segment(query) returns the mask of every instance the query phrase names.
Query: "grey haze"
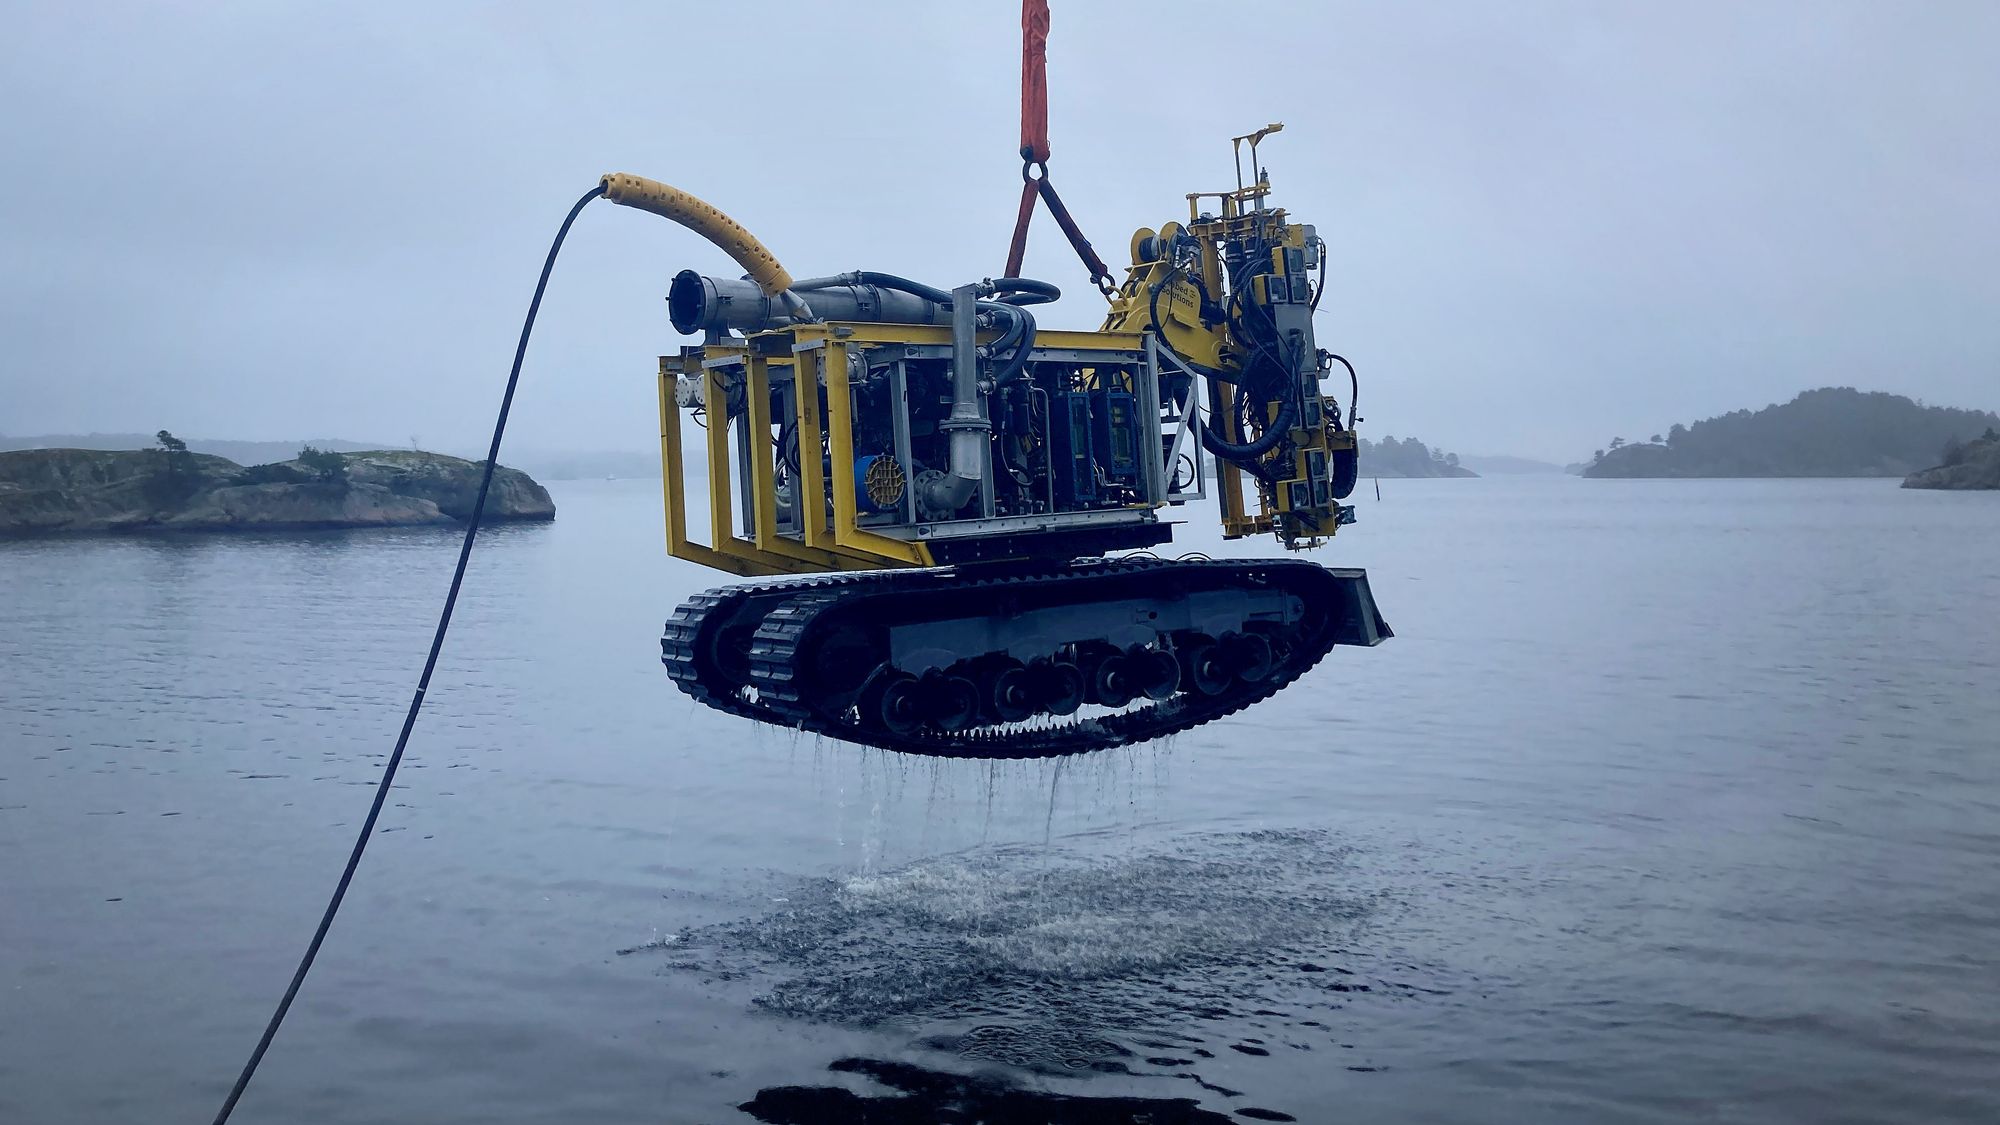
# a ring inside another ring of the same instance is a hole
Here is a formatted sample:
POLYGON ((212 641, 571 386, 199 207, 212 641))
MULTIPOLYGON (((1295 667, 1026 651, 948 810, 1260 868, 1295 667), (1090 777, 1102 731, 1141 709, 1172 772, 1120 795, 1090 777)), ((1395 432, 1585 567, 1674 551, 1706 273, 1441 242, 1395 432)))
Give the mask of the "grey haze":
MULTIPOLYGON (((117 430, 270 439, 322 434, 460 448, 479 444, 541 255, 562 211, 604 171, 628 170, 682 185, 744 220, 800 275, 867 266, 948 283, 999 272, 1016 192, 1018 22, 1015 4, 258 4, 12 4, 0 57, 0 434, 117 430)), ((1573 460, 1605 442, 1833 383, 1988 409, 2000 403, 2000 130, 2000 5, 1984 3, 1572 3, 1259 6, 1281 27, 1268 58, 1218 57, 1220 4, 1056 2, 1051 50, 1053 177, 1109 261, 1121 265, 1131 229, 1184 215, 1183 193, 1229 184, 1228 136, 1282 119, 1264 154, 1282 203, 1329 238, 1337 257, 1321 337, 1361 366, 1365 428, 1460 450, 1573 460)), ((677 346, 660 301, 675 269, 729 270, 722 255, 665 221, 599 204, 583 217, 550 289, 512 441, 528 447, 645 449, 654 438, 652 356, 677 346)), ((1046 217, 1036 225, 1028 269, 1072 291, 1044 323, 1094 327, 1099 305, 1046 217)))

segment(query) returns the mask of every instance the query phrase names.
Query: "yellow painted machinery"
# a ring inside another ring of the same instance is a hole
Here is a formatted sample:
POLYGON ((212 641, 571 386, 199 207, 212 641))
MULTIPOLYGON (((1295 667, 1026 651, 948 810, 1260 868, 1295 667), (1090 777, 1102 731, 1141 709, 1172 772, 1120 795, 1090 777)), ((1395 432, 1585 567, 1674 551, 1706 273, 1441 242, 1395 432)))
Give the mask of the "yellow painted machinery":
POLYGON ((1300 558, 1164 559, 1148 551, 1173 537, 1162 511, 1203 500, 1215 480, 1224 538, 1271 533, 1290 551, 1319 547, 1354 517, 1344 500, 1357 481, 1353 367, 1316 345, 1312 320, 1325 289, 1326 249, 1313 230, 1274 208, 1256 148, 1277 124, 1239 138, 1235 189, 1188 195, 1189 221, 1136 232, 1125 282, 1117 285, 1048 182, 1045 70, 1048 0, 1023 0, 1022 198, 1004 275, 944 289, 869 270, 798 280, 743 226, 688 192, 634 175, 608 174, 573 204, 553 240, 528 307, 449 589, 410 707, 336 889, 281 1001, 214 1120, 225 1125, 257 1070, 331 927, 392 789, 446 638, 488 498, 533 327, 561 247, 581 211, 599 197, 678 221, 724 250, 745 272, 740 280, 679 272, 666 295, 671 323, 699 341, 659 360, 658 385, 667 534, 672 555, 749 580, 696 595, 674 611, 662 637, 662 660, 675 683, 697 700, 729 714, 901 752, 958 757, 1041 757, 1104 749, 1174 735, 1255 705, 1302 676, 1337 645, 1373 646, 1389 636, 1361 569, 1330 569, 1300 558), (1032 309, 1060 298, 1055 286, 1018 275, 1035 203, 1044 202, 1111 305, 1098 332, 1040 331, 1032 309), (1348 377, 1345 402, 1322 388, 1337 363, 1348 377), (1245 184, 1240 152, 1249 147, 1252 183, 1245 184))
POLYGON ((1388 636, 1363 574, 1296 559, 1167 561, 1142 552, 1171 540, 1163 510, 1206 499, 1213 479, 1226 538, 1268 533, 1293 550, 1317 547, 1353 518, 1344 500, 1356 482, 1353 368, 1316 345, 1312 317, 1324 288, 1325 248, 1313 230, 1275 207, 1255 150, 1275 125, 1237 140, 1250 151, 1254 179, 1226 192, 1189 194, 1189 221, 1136 232, 1131 265, 1099 332, 1041 331, 1032 310, 1060 296, 1048 283, 1010 276, 943 288, 869 270, 798 280, 736 222, 681 191, 631 176, 605 176, 605 197, 682 221, 727 251, 746 271, 742 280, 679 273, 666 298, 674 327, 700 340, 660 360, 658 385, 669 549, 675 556, 760 582, 716 589, 679 607, 663 636, 663 659, 676 682, 697 699, 732 714, 897 750, 959 756, 1042 756, 1127 744, 1188 729, 1269 697, 1340 644, 1373 645, 1388 636), (1322 385, 1339 370, 1345 401, 1322 385))
POLYGON ((1283 209, 1265 206, 1272 187, 1257 158, 1257 143, 1283 127, 1275 123, 1233 141, 1238 150, 1237 185, 1234 191, 1188 194, 1189 221, 1136 231, 1132 241, 1132 267, 1112 302, 1105 329, 1150 331, 1175 372, 1202 377, 1212 409, 1203 444, 1217 459, 1224 537, 1275 532, 1288 548, 1315 547, 1353 514, 1341 503, 1356 485, 1358 447, 1353 431, 1358 379, 1345 358, 1317 349, 1311 322, 1325 284, 1326 252, 1313 227, 1291 222, 1283 209), (1347 417, 1343 421, 1340 401, 1320 388, 1336 362, 1347 375, 1347 417), (1256 180, 1244 184, 1240 154, 1247 141, 1256 180), (1256 512, 1245 509, 1244 478, 1255 485, 1256 512))

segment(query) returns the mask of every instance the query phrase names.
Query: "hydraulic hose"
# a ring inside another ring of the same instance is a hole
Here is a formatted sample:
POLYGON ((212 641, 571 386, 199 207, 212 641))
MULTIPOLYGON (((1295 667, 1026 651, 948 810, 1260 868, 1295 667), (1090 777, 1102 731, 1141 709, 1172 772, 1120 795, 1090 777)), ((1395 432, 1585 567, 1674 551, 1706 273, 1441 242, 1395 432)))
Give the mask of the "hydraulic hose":
MULTIPOLYGON (((1020 373, 1033 346, 1036 330, 1034 319, 1022 306, 1054 300, 1060 296, 1060 289, 1048 283, 1029 278, 1002 278, 993 283, 1002 295, 999 300, 979 302, 979 308, 1008 319, 1009 327, 994 345, 996 351, 1009 350, 995 376, 997 382, 1009 381, 1020 373), (1036 299, 1013 302, 1005 300, 1009 295, 1029 295, 1036 299)), ((950 292, 897 275, 875 271, 852 271, 842 274, 808 279, 792 284, 793 292, 805 292, 842 285, 869 285, 906 292, 950 309, 955 300, 950 292)))
POLYGON ((624 173, 612 173, 601 177, 601 193, 610 201, 665 217, 691 229, 727 253, 755 281, 766 296, 776 297, 793 287, 793 279, 776 258, 752 233, 720 210, 689 193, 660 182, 624 173))
POLYGON ((1164 342, 1165 334, 1159 316, 1159 296, 1185 269, 1185 265, 1175 265, 1164 280, 1149 287, 1148 309, 1150 326, 1154 334, 1164 342))
POLYGON ((1053 284, 1041 280, 1022 277, 1003 277, 992 280, 998 301, 1017 306, 1035 305, 1055 302, 1061 297, 1061 290, 1053 284))
MULTIPOLYGON (((486 506, 531 335, 556 259, 577 217, 588 204, 599 197, 666 217, 690 228, 728 253, 768 297, 782 299, 799 311, 810 312, 792 290, 830 287, 839 284, 867 284, 901 291, 950 307, 951 294, 896 275, 862 271, 833 278, 812 279, 795 287, 791 276, 763 244, 720 210, 677 188, 640 177, 620 173, 606 175, 574 204, 559 227, 545 259, 523 323, 496 419, 476 498, 465 529, 452 578, 418 682, 397 739, 379 777, 371 803, 331 897, 285 991, 212 1123, 218 1125, 228 1122, 269 1049, 314 964, 354 878, 384 808, 421 711, 451 623, 486 506)), ((1034 342, 1034 318, 1015 303, 979 302, 1011 320, 1006 338, 1019 337, 1001 373, 1003 380, 1020 370, 1034 342)), ((1008 279, 1007 293, 1053 301, 1056 287, 1028 279, 1008 279)))
POLYGON ((835 286, 864 284, 902 291, 948 307, 953 303, 952 295, 947 291, 896 275, 873 271, 852 271, 847 273, 792 283, 788 286, 798 292, 835 286))
POLYGON ((1037 329, 1034 317, 1024 308, 995 302, 993 307, 1009 309, 1021 327, 1021 340, 995 376, 996 383, 1006 383, 1019 375, 1035 342, 1037 329))
POLYGON ((993 319, 1004 322, 1005 326, 1000 336, 987 345, 986 351, 988 355, 1000 358, 1003 366, 1013 358, 1024 340, 1028 340, 1033 329, 1033 319, 1014 306, 982 301, 977 304, 979 311, 990 314, 993 319))
MULTIPOLYGON (((1279 415, 1272 420, 1258 438, 1248 443, 1229 443, 1218 435, 1214 424, 1202 427, 1201 435, 1204 448, 1216 456, 1235 463, 1254 461, 1277 446, 1285 437, 1298 415, 1297 405, 1293 395, 1269 395, 1280 403, 1279 415)), ((1240 387, 1235 391, 1239 407, 1251 392, 1248 388, 1240 387)))
MULTIPOLYGON (((1283 378, 1261 380, 1275 385, 1263 399, 1280 401, 1280 411, 1258 439, 1245 443, 1231 443, 1222 438, 1214 425, 1202 426, 1201 431, 1202 444, 1211 454, 1255 471, 1254 461, 1281 443, 1299 413, 1294 395, 1284 393, 1283 378)), ((1226 373, 1192 363, 1174 352, 1167 346, 1158 313, 1159 295, 1185 267, 1177 265, 1161 284, 1150 287, 1148 307, 1149 325, 1161 347, 1177 363, 1191 371, 1223 381, 1237 382, 1232 415, 1240 417, 1252 390, 1240 381, 1230 379, 1226 373)), ((1258 351, 1268 354, 1259 344, 1258 351)), ((1238 332, 1247 338, 1248 332, 1238 332)))
POLYGON ((1352 430, 1358 419, 1357 415, 1358 407, 1358 375, 1354 367, 1347 359, 1340 355, 1332 353, 1325 353, 1332 359, 1339 362, 1347 371, 1350 376, 1350 382, 1351 390, 1349 402, 1348 419, 1346 428, 1352 430))

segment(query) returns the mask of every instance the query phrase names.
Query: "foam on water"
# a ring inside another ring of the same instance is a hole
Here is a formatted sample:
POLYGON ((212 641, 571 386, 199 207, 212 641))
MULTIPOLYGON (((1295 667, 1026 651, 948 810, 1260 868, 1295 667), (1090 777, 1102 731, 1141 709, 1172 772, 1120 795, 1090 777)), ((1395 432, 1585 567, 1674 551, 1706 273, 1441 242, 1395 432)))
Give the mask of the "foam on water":
MULTIPOLYGON (((1124 1105, 1126 1098, 1044 1098, 1016 1087, 995 1066, 1026 1076, 1172 1078, 1232 1100, 1242 1092, 1204 1079, 1195 1069, 1218 1058, 1266 1057, 1277 1044, 1300 1052, 1343 1044, 1321 1016, 1372 990, 1398 988, 1326 963, 1343 956, 1347 937, 1385 901, 1348 864, 1349 849, 1325 831, 1261 831, 1181 837, 1166 849, 1111 858, 1043 845, 985 847, 880 873, 801 881, 772 895, 776 910, 663 938, 639 947, 671 956, 666 971, 749 983, 752 1004, 778 1015, 908 1033, 913 1047, 983 1069, 971 1078, 888 1063, 851 1061, 865 1073, 891 1065, 899 1093, 868 1102, 872 1112, 978 1111, 990 1120, 1220 1120, 1184 1098, 1124 1105)), ((837 1087, 768 1090, 744 1110, 769 1121, 805 1120, 857 1096, 837 1087)), ((1280 1111, 1246 1107, 1265 1120, 1290 1120, 1280 1111)))
POLYGON ((1123 1051, 1100 1032, 1138 1033, 1257 1007, 1275 968, 1289 968, 1285 988, 1316 981, 1317 964, 1374 907, 1378 894, 1347 883, 1346 849, 1325 832, 1264 832, 1186 838, 1170 851, 1108 859, 1041 847, 993 847, 966 852, 879 874, 807 881, 784 892, 782 906, 759 916, 691 931, 648 946, 672 953, 671 970, 755 980, 754 1003, 769 1011, 806 1019, 875 1025, 891 1021, 976 1021, 955 1033, 969 1054, 992 1054, 1001 1040, 1014 1044, 998 1054, 1016 1065, 1074 1067, 1078 1058, 1105 1059, 1123 1051))

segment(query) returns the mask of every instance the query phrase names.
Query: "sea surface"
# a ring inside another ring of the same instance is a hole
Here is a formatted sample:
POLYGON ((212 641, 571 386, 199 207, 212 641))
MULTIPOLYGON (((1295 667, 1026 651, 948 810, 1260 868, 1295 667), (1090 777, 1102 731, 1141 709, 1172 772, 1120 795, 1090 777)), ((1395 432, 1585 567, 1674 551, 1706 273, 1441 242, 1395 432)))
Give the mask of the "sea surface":
MULTIPOLYGON (((395 795, 322 957, 235 1119, 239 1122, 1821 1122, 2000 1121, 2000 495, 1900 492, 1891 481, 1620 481, 1502 477, 1362 484, 1359 522, 1319 557, 1368 569, 1394 641, 1336 653, 1269 704, 1170 741, 1061 761, 993 764, 910 759, 748 724, 695 706, 661 672, 656 637, 673 605, 719 577, 665 557, 654 481, 556 483, 559 521, 482 535, 459 615, 395 795)), ((405 709, 452 565, 455 531, 421 530, 232 537, 51 539, 0 544, 0 1122, 206 1122, 253 1044, 327 898, 405 709)), ((1269 543, 1222 544, 1196 510, 1176 550, 1266 553, 1269 543)))

